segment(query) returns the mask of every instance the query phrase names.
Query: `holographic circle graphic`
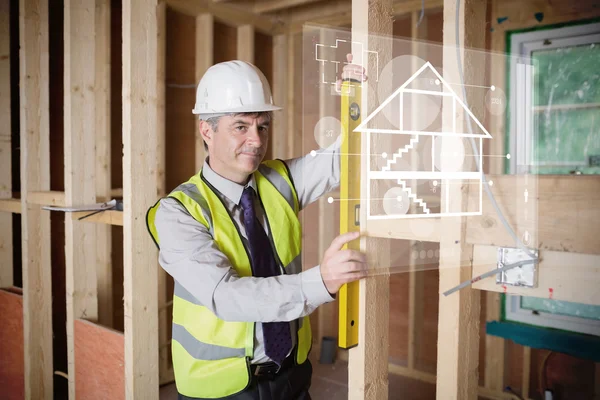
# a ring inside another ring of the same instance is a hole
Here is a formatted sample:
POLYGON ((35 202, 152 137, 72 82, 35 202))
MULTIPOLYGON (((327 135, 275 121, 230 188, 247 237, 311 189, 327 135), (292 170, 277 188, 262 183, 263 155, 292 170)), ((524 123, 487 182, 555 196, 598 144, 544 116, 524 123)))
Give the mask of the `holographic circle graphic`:
POLYGON ((485 96, 485 104, 489 112, 493 115, 502 115, 505 113, 507 106, 506 101, 506 97, 505 92, 501 89, 495 86, 494 90, 488 89, 485 96))
POLYGON ((383 203, 384 212, 388 215, 403 215, 407 213, 409 209, 410 205, 410 200, 407 192, 400 187, 393 187, 386 192, 384 196, 383 203))
POLYGON ((331 116, 327 116, 320 119, 315 126, 314 131, 314 136, 315 140, 322 149, 326 148, 334 143, 341 134, 342 130, 342 125, 339 119, 331 116))
POLYGON ((421 218, 415 218, 409 220, 409 226, 411 230, 415 235, 416 237, 425 238, 430 237, 433 233, 433 226, 435 225, 429 224, 423 224, 421 218))
POLYGON ((436 138, 434 144, 434 165, 438 171, 447 172, 459 172, 463 169, 463 165, 465 160, 465 149, 462 137, 445 136, 436 138))
MULTIPOLYGON (((397 91, 411 79, 427 61, 412 55, 403 55, 393 59, 382 69, 377 87, 378 102, 377 106, 386 103, 381 111, 389 124, 384 128, 408 131, 423 131, 436 119, 441 110, 442 96, 422 93, 412 93, 405 90, 397 91)), ((426 68, 420 74, 415 76, 403 89, 439 92, 444 89, 435 83, 436 76, 430 69, 426 68)), ((372 124, 371 128, 383 128, 372 124)))

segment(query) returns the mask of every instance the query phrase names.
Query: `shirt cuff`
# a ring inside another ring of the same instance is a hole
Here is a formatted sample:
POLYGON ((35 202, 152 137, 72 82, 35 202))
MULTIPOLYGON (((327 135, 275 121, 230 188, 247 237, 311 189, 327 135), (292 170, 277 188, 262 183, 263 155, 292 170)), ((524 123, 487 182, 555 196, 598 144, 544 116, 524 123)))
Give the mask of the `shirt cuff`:
POLYGON ((317 307, 322 304, 330 302, 335 299, 328 291, 324 283, 322 278, 320 265, 302 272, 302 290, 308 302, 314 306, 317 307))

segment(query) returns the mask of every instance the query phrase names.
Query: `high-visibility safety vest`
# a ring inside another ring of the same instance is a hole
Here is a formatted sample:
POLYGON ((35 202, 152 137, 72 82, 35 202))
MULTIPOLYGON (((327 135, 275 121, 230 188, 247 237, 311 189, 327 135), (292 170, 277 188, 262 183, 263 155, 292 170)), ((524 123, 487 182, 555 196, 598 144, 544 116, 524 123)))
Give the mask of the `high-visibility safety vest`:
MULTIPOLYGON (((254 322, 229 322, 221 319, 197 301, 185 288, 175 281, 173 304, 172 346, 173 367, 178 391, 185 396, 210 399, 228 396, 244 390, 250 383, 250 360, 253 356, 255 328, 254 322)), ((282 160, 263 161, 254 175, 258 192, 267 217, 271 240, 278 263, 285 268, 285 273, 301 273, 301 226, 298 218, 299 204, 296 192, 288 170, 282 160)), ((219 248, 228 258, 240 277, 252 276, 252 268, 248 249, 244 245, 240 234, 228 211, 216 193, 216 189, 199 172, 167 196, 176 199, 196 220, 206 226, 219 248)), ((304 363, 311 348, 312 338, 309 316, 298 319, 297 342, 295 361, 299 364, 304 363)), ((154 223, 160 199, 147 213, 148 228, 156 244, 160 248, 159 236, 154 223)))

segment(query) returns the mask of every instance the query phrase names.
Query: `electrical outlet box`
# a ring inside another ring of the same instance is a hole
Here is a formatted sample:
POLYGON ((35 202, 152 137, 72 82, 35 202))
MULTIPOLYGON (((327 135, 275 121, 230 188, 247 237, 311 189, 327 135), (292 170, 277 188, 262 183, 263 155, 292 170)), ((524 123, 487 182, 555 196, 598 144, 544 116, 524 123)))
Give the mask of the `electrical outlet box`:
MULTIPOLYGON (((537 261, 534 263, 526 264, 498 273, 496 280, 497 284, 516 286, 522 286, 536 288, 538 281, 538 274, 537 261)), ((524 251, 518 248, 498 248, 497 268, 502 268, 507 265, 531 259, 531 257, 524 251)), ((537 258, 538 254, 538 250, 530 250, 537 258)))
POLYGON ((589 158, 589 167, 596 167, 600 166, 600 155, 590 155, 589 158))

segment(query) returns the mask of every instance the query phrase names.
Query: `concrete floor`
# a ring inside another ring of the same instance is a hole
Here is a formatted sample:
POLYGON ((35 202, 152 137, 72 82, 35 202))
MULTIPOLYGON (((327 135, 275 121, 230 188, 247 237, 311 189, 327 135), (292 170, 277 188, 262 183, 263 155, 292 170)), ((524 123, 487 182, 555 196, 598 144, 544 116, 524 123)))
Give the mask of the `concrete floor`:
MULTIPOLYGON (((319 364, 318 359, 313 353, 311 356, 311 361, 313 365, 313 381, 310 393, 313 400, 348 400, 348 381, 347 362, 338 360, 335 364, 319 364)), ((435 385, 430 384, 391 374, 389 376, 389 400, 434 400, 436 396, 435 385)), ((160 400, 177 400, 177 395, 175 384, 170 384, 161 388, 160 395, 160 400)))

